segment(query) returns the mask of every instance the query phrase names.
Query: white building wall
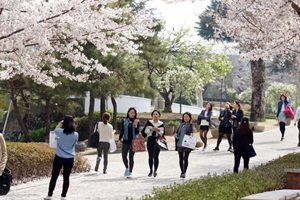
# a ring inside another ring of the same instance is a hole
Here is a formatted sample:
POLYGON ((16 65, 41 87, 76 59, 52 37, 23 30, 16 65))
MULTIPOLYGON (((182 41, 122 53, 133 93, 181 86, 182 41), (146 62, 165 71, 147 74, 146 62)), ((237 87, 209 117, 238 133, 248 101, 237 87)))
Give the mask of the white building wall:
MULTIPOLYGON (((182 113, 186 112, 190 112, 192 114, 200 114, 201 110, 205 109, 203 108, 202 108, 195 106, 182 105, 182 113)), ((171 108, 173 113, 179 113, 180 111, 180 104, 174 103, 173 103, 171 108)))

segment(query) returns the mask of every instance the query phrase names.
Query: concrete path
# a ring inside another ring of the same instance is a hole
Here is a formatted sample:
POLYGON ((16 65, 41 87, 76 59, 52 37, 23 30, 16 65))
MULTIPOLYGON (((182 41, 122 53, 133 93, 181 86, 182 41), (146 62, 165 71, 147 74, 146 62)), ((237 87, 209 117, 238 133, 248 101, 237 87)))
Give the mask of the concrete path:
MULTIPOLYGON (((180 170, 178 162, 178 153, 172 149, 168 151, 162 151, 160 155, 160 163, 158 171, 158 176, 155 178, 146 176, 149 172, 148 165, 148 156, 147 152, 136 153, 135 158, 135 165, 133 171, 133 176, 130 180, 123 176, 124 172, 124 168, 120 154, 110 154, 107 174, 102 174, 102 162, 100 172, 90 171, 92 172, 71 175, 70 186, 67 196, 67 200, 96 200, 101 199, 122 200, 128 198, 139 199, 145 194, 151 194, 153 187, 159 187, 174 183, 182 183, 187 180, 195 178, 212 173, 220 174, 225 171, 232 171, 233 167, 233 153, 227 152, 228 146, 227 140, 223 139, 218 152, 212 151, 216 144, 210 144, 206 151, 196 150, 191 153, 189 160, 189 167, 187 171, 187 176, 185 180, 180 178, 180 170)), ((298 139, 298 128, 291 126, 287 127, 284 141, 280 141, 281 136, 278 129, 261 133, 254 133, 254 147, 258 155, 250 160, 250 166, 258 165, 292 152, 300 152, 300 148, 297 147, 298 139)), ((0 199, 13 200, 33 200, 42 199, 47 195, 47 191, 50 178, 45 179, 18 185, 12 187, 10 193, 5 197, 0 199)), ((60 195, 62 187, 62 177, 59 177, 53 197, 53 199, 60 199, 60 195)), ((89 159, 93 169, 95 165, 95 161, 96 155, 87 155, 86 157, 89 159)), ((240 171, 243 167, 241 161, 240 171)))

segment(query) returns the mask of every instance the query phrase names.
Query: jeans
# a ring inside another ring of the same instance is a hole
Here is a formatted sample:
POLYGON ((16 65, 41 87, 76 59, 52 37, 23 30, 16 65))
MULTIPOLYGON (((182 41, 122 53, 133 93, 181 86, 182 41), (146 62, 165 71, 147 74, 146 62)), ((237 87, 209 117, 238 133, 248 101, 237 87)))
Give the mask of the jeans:
POLYGON ((103 151, 103 155, 104 161, 103 160, 104 166, 103 171, 106 171, 108 163, 108 152, 110 147, 110 143, 106 142, 99 142, 98 145, 97 149, 98 157, 102 157, 102 153, 103 151))
POLYGON ((74 158, 62 158, 56 155, 55 156, 53 163, 52 172, 52 176, 49 184, 48 195, 48 196, 52 196, 55 188, 57 179, 59 175, 61 169, 63 166, 63 189, 61 195, 62 197, 66 197, 67 192, 69 187, 69 179, 70 175, 74 162, 74 158))
POLYGON ((122 146, 122 158, 124 165, 129 171, 131 173, 134 166, 134 156, 135 152, 133 152, 131 148, 132 148, 132 147, 131 143, 124 143, 123 141, 122 146), (129 151, 129 167, 128 165, 128 161, 127 157, 129 151))

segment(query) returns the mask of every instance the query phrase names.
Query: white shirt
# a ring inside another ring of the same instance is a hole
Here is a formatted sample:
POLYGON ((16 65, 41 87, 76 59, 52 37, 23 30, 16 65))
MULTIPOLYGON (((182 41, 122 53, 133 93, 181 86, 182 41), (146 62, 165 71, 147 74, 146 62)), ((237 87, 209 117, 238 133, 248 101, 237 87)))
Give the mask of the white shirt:
POLYGON ((296 122, 298 122, 300 118, 300 106, 298 107, 297 107, 294 118, 295 123, 296 122))
MULTIPOLYGON (((152 132, 154 131, 149 130, 153 127, 151 126, 147 126, 145 129, 145 133, 147 134, 147 138, 148 137, 152 136, 152 132)), ((152 120, 148 120, 156 127, 157 127, 163 124, 163 122, 161 121, 156 122, 156 123, 152 120)), ((156 133, 162 136, 164 132, 164 127, 159 127, 159 131, 157 132, 156 133)))
MULTIPOLYGON (((209 123, 206 119, 202 119, 201 122, 201 124, 199 125, 204 126, 209 126, 209 123)), ((205 111, 204 117, 207 117, 208 111, 205 111)))
POLYGON ((112 125, 108 123, 106 124, 102 123, 104 122, 99 122, 98 125, 99 138, 99 142, 109 142, 114 136, 113 129, 112 125))

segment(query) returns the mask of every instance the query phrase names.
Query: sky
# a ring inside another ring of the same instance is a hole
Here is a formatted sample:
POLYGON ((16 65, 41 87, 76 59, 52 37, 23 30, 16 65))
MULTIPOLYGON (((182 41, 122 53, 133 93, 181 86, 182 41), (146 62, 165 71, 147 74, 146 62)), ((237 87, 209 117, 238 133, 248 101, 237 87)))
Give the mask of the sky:
POLYGON ((180 30, 180 28, 189 28, 190 32, 193 36, 194 37, 199 39, 195 30, 196 22, 199 22, 198 18, 199 14, 203 12, 208 5, 209 5, 211 1, 209 0, 197 0, 194 2, 187 1, 185 2, 168 4, 164 2, 161 0, 153 0, 147 3, 150 8, 154 8, 157 10, 153 13, 158 17, 165 20, 166 22, 165 26, 166 30, 170 31, 174 28, 176 30, 180 30))

